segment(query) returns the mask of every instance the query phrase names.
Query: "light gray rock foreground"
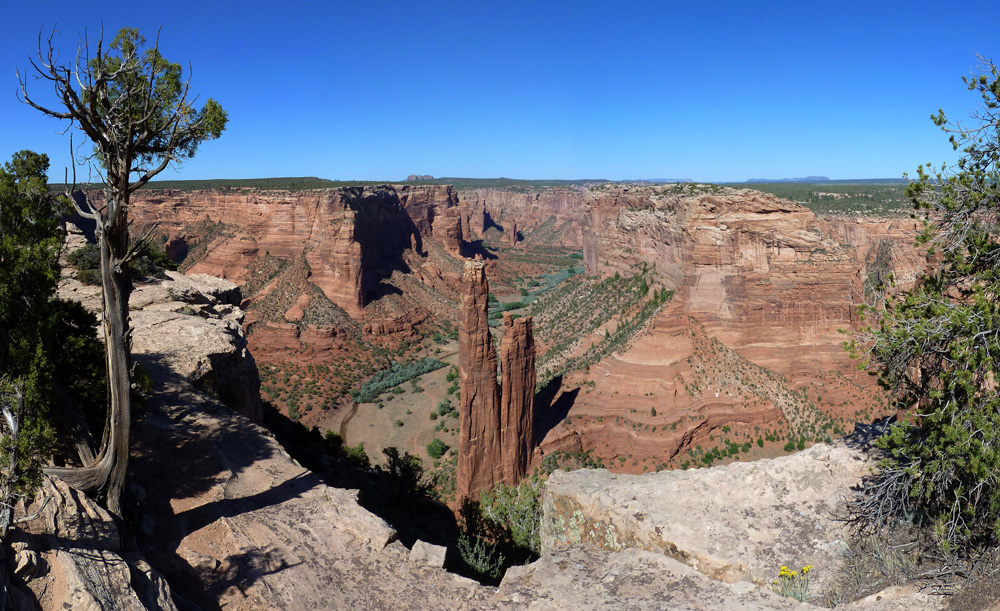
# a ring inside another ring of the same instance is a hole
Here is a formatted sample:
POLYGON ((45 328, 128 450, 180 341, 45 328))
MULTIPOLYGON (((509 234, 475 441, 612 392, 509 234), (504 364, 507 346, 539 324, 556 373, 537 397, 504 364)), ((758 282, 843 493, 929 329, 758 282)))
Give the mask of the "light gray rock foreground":
MULTIPOLYGON (((262 417, 259 374, 242 329, 243 312, 240 308, 240 288, 231 282, 202 274, 187 276, 174 272, 167 272, 169 279, 137 284, 130 298, 130 317, 133 328, 133 358, 146 369, 169 368, 171 374, 190 381, 196 387, 257 423, 262 417)), ((101 310, 100 287, 84 285, 71 278, 64 278, 59 289, 60 297, 79 301, 96 314, 101 310)), ((168 376, 166 372, 149 372, 160 378, 168 376)))
POLYGON ((24 579, 34 598, 42 609, 68 609, 87 611, 101 611, 107 609, 138 611, 149 609, 176 610, 169 584, 138 556, 123 553, 118 529, 111 517, 104 509, 60 480, 46 476, 42 489, 26 513, 39 513, 38 518, 23 524, 18 541, 11 546, 17 550, 18 576, 24 579), (31 558, 31 563, 21 571, 22 556, 31 558))
POLYGON ((617 552, 600 551, 587 543, 555 550, 529 566, 509 569, 498 591, 497 609, 529 609, 533 611, 630 609, 638 611, 666 610, 715 611, 774 609, 778 611, 807 608, 796 601, 746 582, 730 584, 710 579, 687 565, 662 554, 632 548, 617 552))
POLYGON ((820 444, 800 453, 774 459, 732 463, 723 467, 654 473, 637 476, 619 475, 600 470, 553 473, 545 490, 541 535, 544 552, 563 546, 586 542, 611 551, 632 547, 664 553, 719 581, 768 583, 775 579, 782 564, 794 569, 812 564, 811 578, 820 590, 835 572, 849 536, 845 524, 836 519, 852 486, 856 485, 870 464, 864 452, 841 445, 831 446, 820 444))
MULTIPOLYGON (((630 548, 617 552, 600 550, 588 544, 558 547, 530 565, 509 569, 494 599, 496 609, 542 611, 586 611, 627 609, 634 611, 757 611, 808 610, 825 608, 783 597, 768 588, 741 581, 732 584, 711 579, 687 565, 660 553, 630 548)), ((942 598, 899 588, 891 589, 865 600, 837 607, 846 611, 935 611, 945 608, 946 601, 942 598)))
POLYGON ((394 529, 359 505, 356 491, 331 487, 292 460, 265 430, 197 391, 182 380, 163 380, 137 423, 133 474, 138 482, 149 482, 141 512, 152 520, 150 531, 139 543, 144 554, 182 596, 204 608, 244 610, 273 609, 488 609, 494 590, 424 563, 412 562, 411 551, 395 540, 394 529))

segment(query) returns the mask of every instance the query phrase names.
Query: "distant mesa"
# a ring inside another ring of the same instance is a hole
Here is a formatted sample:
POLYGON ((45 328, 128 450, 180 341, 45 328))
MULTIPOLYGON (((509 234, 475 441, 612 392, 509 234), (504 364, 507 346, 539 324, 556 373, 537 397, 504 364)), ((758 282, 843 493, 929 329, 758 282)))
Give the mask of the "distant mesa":
POLYGON ((805 176, 807 177, 795 178, 771 179, 764 178, 748 179, 746 183, 764 183, 787 182, 798 182, 807 183, 824 182, 832 180, 828 177, 822 176, 805 176))
POLYGON ((631 183, 639 183, 662 184, 668 184, 691 183, 695 180, 688 178, 648 178, 646 179, 637 179, 625 180, 622 182, 631 183))
POLYGON ((417 181, 432 180, 435 178, 431 175, 416 175, 412 174, 407 176, 406 181, 408 182, 417 181))

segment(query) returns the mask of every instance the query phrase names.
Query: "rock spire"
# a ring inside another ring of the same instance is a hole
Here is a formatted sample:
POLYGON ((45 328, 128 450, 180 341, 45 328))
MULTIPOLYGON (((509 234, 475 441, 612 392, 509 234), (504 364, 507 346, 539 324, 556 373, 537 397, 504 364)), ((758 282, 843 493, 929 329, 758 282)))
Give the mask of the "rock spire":
POLYGON ((533 440, 533 406, 536 378, 533 333, 533 319, 529 317, 514 318, 508 313, 503 314, 504 335, 501 341, 500 358, 502 371, 501 414, 501 438, 502 482, 514 485, 526 474, 533 440))
POLYGON ((515 485, 526 473, 533 440, 533 406, 535 379, 535 357, 531 317, 515 319, 508 314, 504 315, 504 336, 501 343, 502 387, 497 382, 497 357, 488 324, 488 285, 485 274, 485 263, 481 261, 466 261, 463 273, 459 325, 460 386, 461 390, 459 456, 457 475, 458 498, 464 498, 500 483, 515 485))

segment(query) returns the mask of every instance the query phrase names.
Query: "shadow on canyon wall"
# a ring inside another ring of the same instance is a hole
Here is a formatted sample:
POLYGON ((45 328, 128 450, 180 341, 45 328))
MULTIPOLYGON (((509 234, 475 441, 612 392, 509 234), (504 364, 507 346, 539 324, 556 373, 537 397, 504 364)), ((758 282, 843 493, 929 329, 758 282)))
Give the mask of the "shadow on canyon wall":
POLYGON ((533 447, 537 447, 551 430, 566 418, 575 401, 580 389, 576 388, 562 393, 563 376, 559 375, 553 378, 542 388, 535 393, 535 414, 533 447))

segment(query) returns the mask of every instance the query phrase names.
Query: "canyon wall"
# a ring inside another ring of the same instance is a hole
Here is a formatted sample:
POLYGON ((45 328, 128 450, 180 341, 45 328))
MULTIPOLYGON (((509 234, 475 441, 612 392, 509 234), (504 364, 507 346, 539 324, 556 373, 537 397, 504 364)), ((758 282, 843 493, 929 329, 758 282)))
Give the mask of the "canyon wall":
POLYGON ((782 375, 796 377, 822 371, 837 371, 851 378, 860 378, 853 362, 844 357, 841 329, 857 328, 856 300, 865 272, 866 258, 878 239, 892 240, 895 274, 905 288, 924 267, 923 257, 912 245, 918 222, 907 218, 867 220, 846 218, 818 219, 808 209, 774 196, 747 190, 680 198, 652 197, 658 190, 647 187, 650 197, 638 205, 634 198, 603 197, 594 201, 585 215, 583 234, 588 271, 604 275, 642 260, 655 266, 656 275, 674 294, 680 311, 704 325, 707 333, 754 362, 782 375))
MULTIPOLYGON (((564 421, 547 432, 540 453, 593 451, 606 458, 622 459, 615 469, 636 472, 682 463, 684 453, 700 445, 708 449, 726 439, 756 446, 767 433, 814 441, 850 428, 854 422, 891 412, 873 379, 843 350, 844 331, 859 329, 857 306, 880 243, 889 243, 891 255, 885 262, 900 288, 909 288, 927 265, 924 254, 912 245, 920 223, 910 218, 816 217, 810 210, 791 202, 755 191, 705 187, 701 193, 667 187, 604 185, 590 190, 580 210, 581 244, 587 273, 593 277, 630 276, 645 264, 657 284, 675 292, 672 298, 629 344, 563 382, 573 404, 564 421)), ((582 337, 571 357, 604 337, 582 337)))
MULTIPOLYGON (((408 271, 407 252, 425 256, 424 239, 433 238, 451 255, 461 257, 463 240, 462 217, 456 193, 448 186, 389 185, 292 192, 247 190, 190 192, 143 190, 133 196, 132 218, 140 225, 158 221, 167 238, 168 253, 176 256, 191 255, 196 261, 186 272, 206 273, 244 284, 250 265, 263 255, 291 262, 303 257, 308 266, 308 281, 321 289, 327 298, 354 317, 360 316, 365 305, 379 295, 379 284, 395 270, 408 271)), ((101 194, 91 194, 99 204, 101 194)))
POLYGON ((534 192, 523 192, 500 189, 468 189, 459 192, 462 207, 466 212, 469 226, 465 239, 483 238, 491 228, 501 231, 509 245, 513 245, 519 240, 517 232, 521 232, 527 240, 531 233, 545 225, 550 225, 537 238, 539 245, 579 248, 579 230, 580 208, 589 200, 588 192, 579 188, 558 188, 534 192))

